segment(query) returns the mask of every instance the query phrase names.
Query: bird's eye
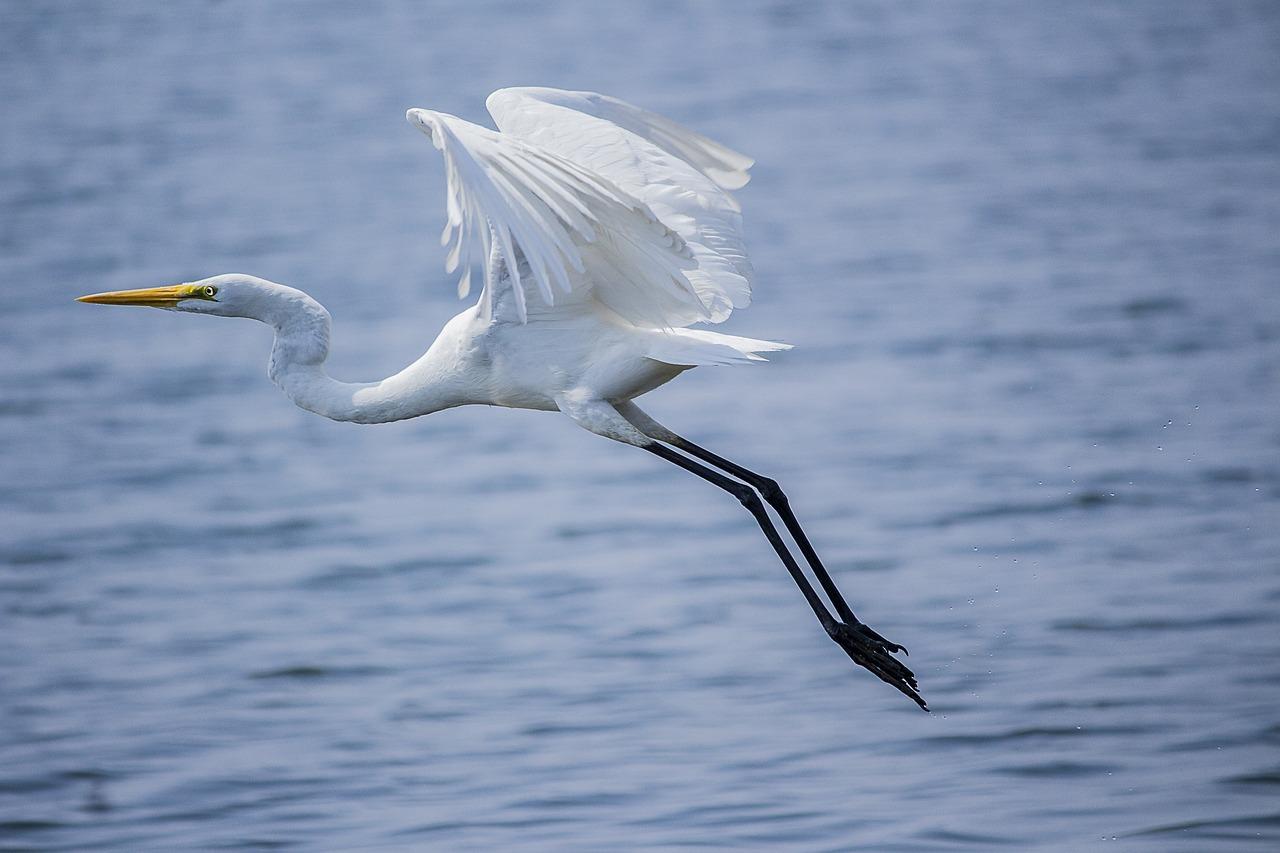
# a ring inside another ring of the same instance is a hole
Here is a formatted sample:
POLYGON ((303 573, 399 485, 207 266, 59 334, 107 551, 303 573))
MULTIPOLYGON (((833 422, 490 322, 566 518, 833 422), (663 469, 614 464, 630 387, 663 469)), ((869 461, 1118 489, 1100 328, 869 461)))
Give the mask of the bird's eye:
POLYGON ((203 295, 207 298, 212 298, 216 296, 217 290, 214 286, 205 286, 203 289, 203 295))

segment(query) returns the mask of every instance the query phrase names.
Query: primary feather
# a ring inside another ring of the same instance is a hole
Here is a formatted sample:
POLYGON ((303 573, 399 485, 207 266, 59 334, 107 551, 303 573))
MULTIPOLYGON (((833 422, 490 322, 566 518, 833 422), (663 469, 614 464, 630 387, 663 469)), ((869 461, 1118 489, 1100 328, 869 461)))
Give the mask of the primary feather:
POLYGON ((409 110, 408 118, 430 136, 445 158, 448 220, 442 240, 449 247, 447 269, 462 269, 459 294, 468 292, 473 259, 495 259, 504 276, 487 275, 485 296, 492 305, 495 289, 509 287, 519 321, 527 322, 533 307, 549 308, 591 295, 628 322, 644 327, 673 329, 699 322, 719 322, 750 301, 751 269, 744 250, 738 205, 725 189, 745 185, 750 159, 665 119, 605 96, 545 89, 504 89, 492 94, 487 103, 501 134, 438 111, 409 110), (542 305, 530 306, 531 295, 542 305))
POLYGON ((658 218, 686 241, 697 267, 686 274, 710 315, 702 319, 719 323, 734 309, 749 305, 752 272, 743 241, 739 205, 726 190, 746 185, 751 159, 662 117, 601 94, 540 88, 510 88, 491 93, 486 104, 498 127, 506 134, 550 150, 612 181, 620 189, 646 204, 658 218))

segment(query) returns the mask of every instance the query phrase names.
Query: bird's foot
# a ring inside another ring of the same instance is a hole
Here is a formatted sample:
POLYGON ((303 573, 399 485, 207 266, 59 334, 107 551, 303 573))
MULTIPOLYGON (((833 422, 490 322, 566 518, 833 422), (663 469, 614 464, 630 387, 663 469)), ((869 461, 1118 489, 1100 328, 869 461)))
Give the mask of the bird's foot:
POLYGON ((835 622, 828 629, 828 634, 849 656, 857 664, 865 668, 910 698, 926 711, 928 707, 918 692, 918 684, 912 671, 891 655, 898 652, 907 653, 904 647, 888 641, 865 624, 859 622, 847 623, 835 622))

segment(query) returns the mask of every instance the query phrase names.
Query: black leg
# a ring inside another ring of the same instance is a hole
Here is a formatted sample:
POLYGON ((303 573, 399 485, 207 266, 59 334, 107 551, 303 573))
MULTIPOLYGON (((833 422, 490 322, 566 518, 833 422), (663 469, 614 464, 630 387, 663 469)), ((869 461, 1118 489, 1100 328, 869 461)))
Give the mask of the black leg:
MULTIPOLYGON (((680 449, 729 473, 754 487, 775 510, 798 545, 802 553, 842 620, 848 623, 859 622, 821 561, 790 507, 788 498, 775 480, 753 472, 683 438, 672 443, 680 449)), ((867 627, 868 632, 891 650, 907 653, 906 648, 888 641, 867 627)))
MULTIPOLYGON (((846 652, 854 662, 865 668, 909 697, 923 709, 928 710, 924 700, 920 697, 915 677, 907 667, 890 655, 901 648, 886 641, 875 632, 855 619, 824 569, 819 572, 816 555, 808 557, 812 551, 797 524, 792 532, 811 564, 815 564, 815 571, 844 622, 834 619, 792 556, 768 514, 752 483, 733 480, 655 441, 644 448, 734 495, 751 513, 798 586, 826 631, 846 652)), ((761 481, 766 479, 733 465, 736 470, 725 469, 747 481, 744 473, 761 481)), ((786 523, 788 516, 794 521, 788 506, 786 514, 779 510, 786 523)), ((721 467, 733 464, 715 457, 721 467)))

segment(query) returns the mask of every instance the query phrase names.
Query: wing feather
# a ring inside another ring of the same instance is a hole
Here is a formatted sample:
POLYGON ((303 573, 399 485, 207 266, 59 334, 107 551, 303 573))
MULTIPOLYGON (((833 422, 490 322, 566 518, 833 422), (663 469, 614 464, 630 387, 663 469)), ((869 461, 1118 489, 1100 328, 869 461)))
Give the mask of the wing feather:
POLYGON ((662 117, 605 95, 543 88, 509 88, 492 93, 486 105, 503 135, 516 137, 569 160, 602 177, 645 204, 669 228, 686 241, 696 266, 685 274, 708 311, 710 322, 721 322, 733 309, 749 305, 753 272, 743 242, 740 208, 728 191, 747 184, 750 158, 662 117))
MULTIPOLYGON (((497 254, 506 268, 520 322, 527 322, 529 311, 520 265, 524 260, 532 288, 548 307, 556 304, 556 292, 588 291, 632 323, 659 328, 681 326, 713 317, 696 282, 700 273, 694 251, 678 232, 668 227, 647 205, 608 178, 536 144, 480 127, 448 114, 418 109, 408 111, 408 119, 427 134, 445 159, 447 224, 441 241, 448 247, 446 266, 451 271, 463 268, 458 293, 466 295, 476 249, 486 260, 497 254)), ((498 282, 488 280, 485 287, 497 287, 498 282)))

